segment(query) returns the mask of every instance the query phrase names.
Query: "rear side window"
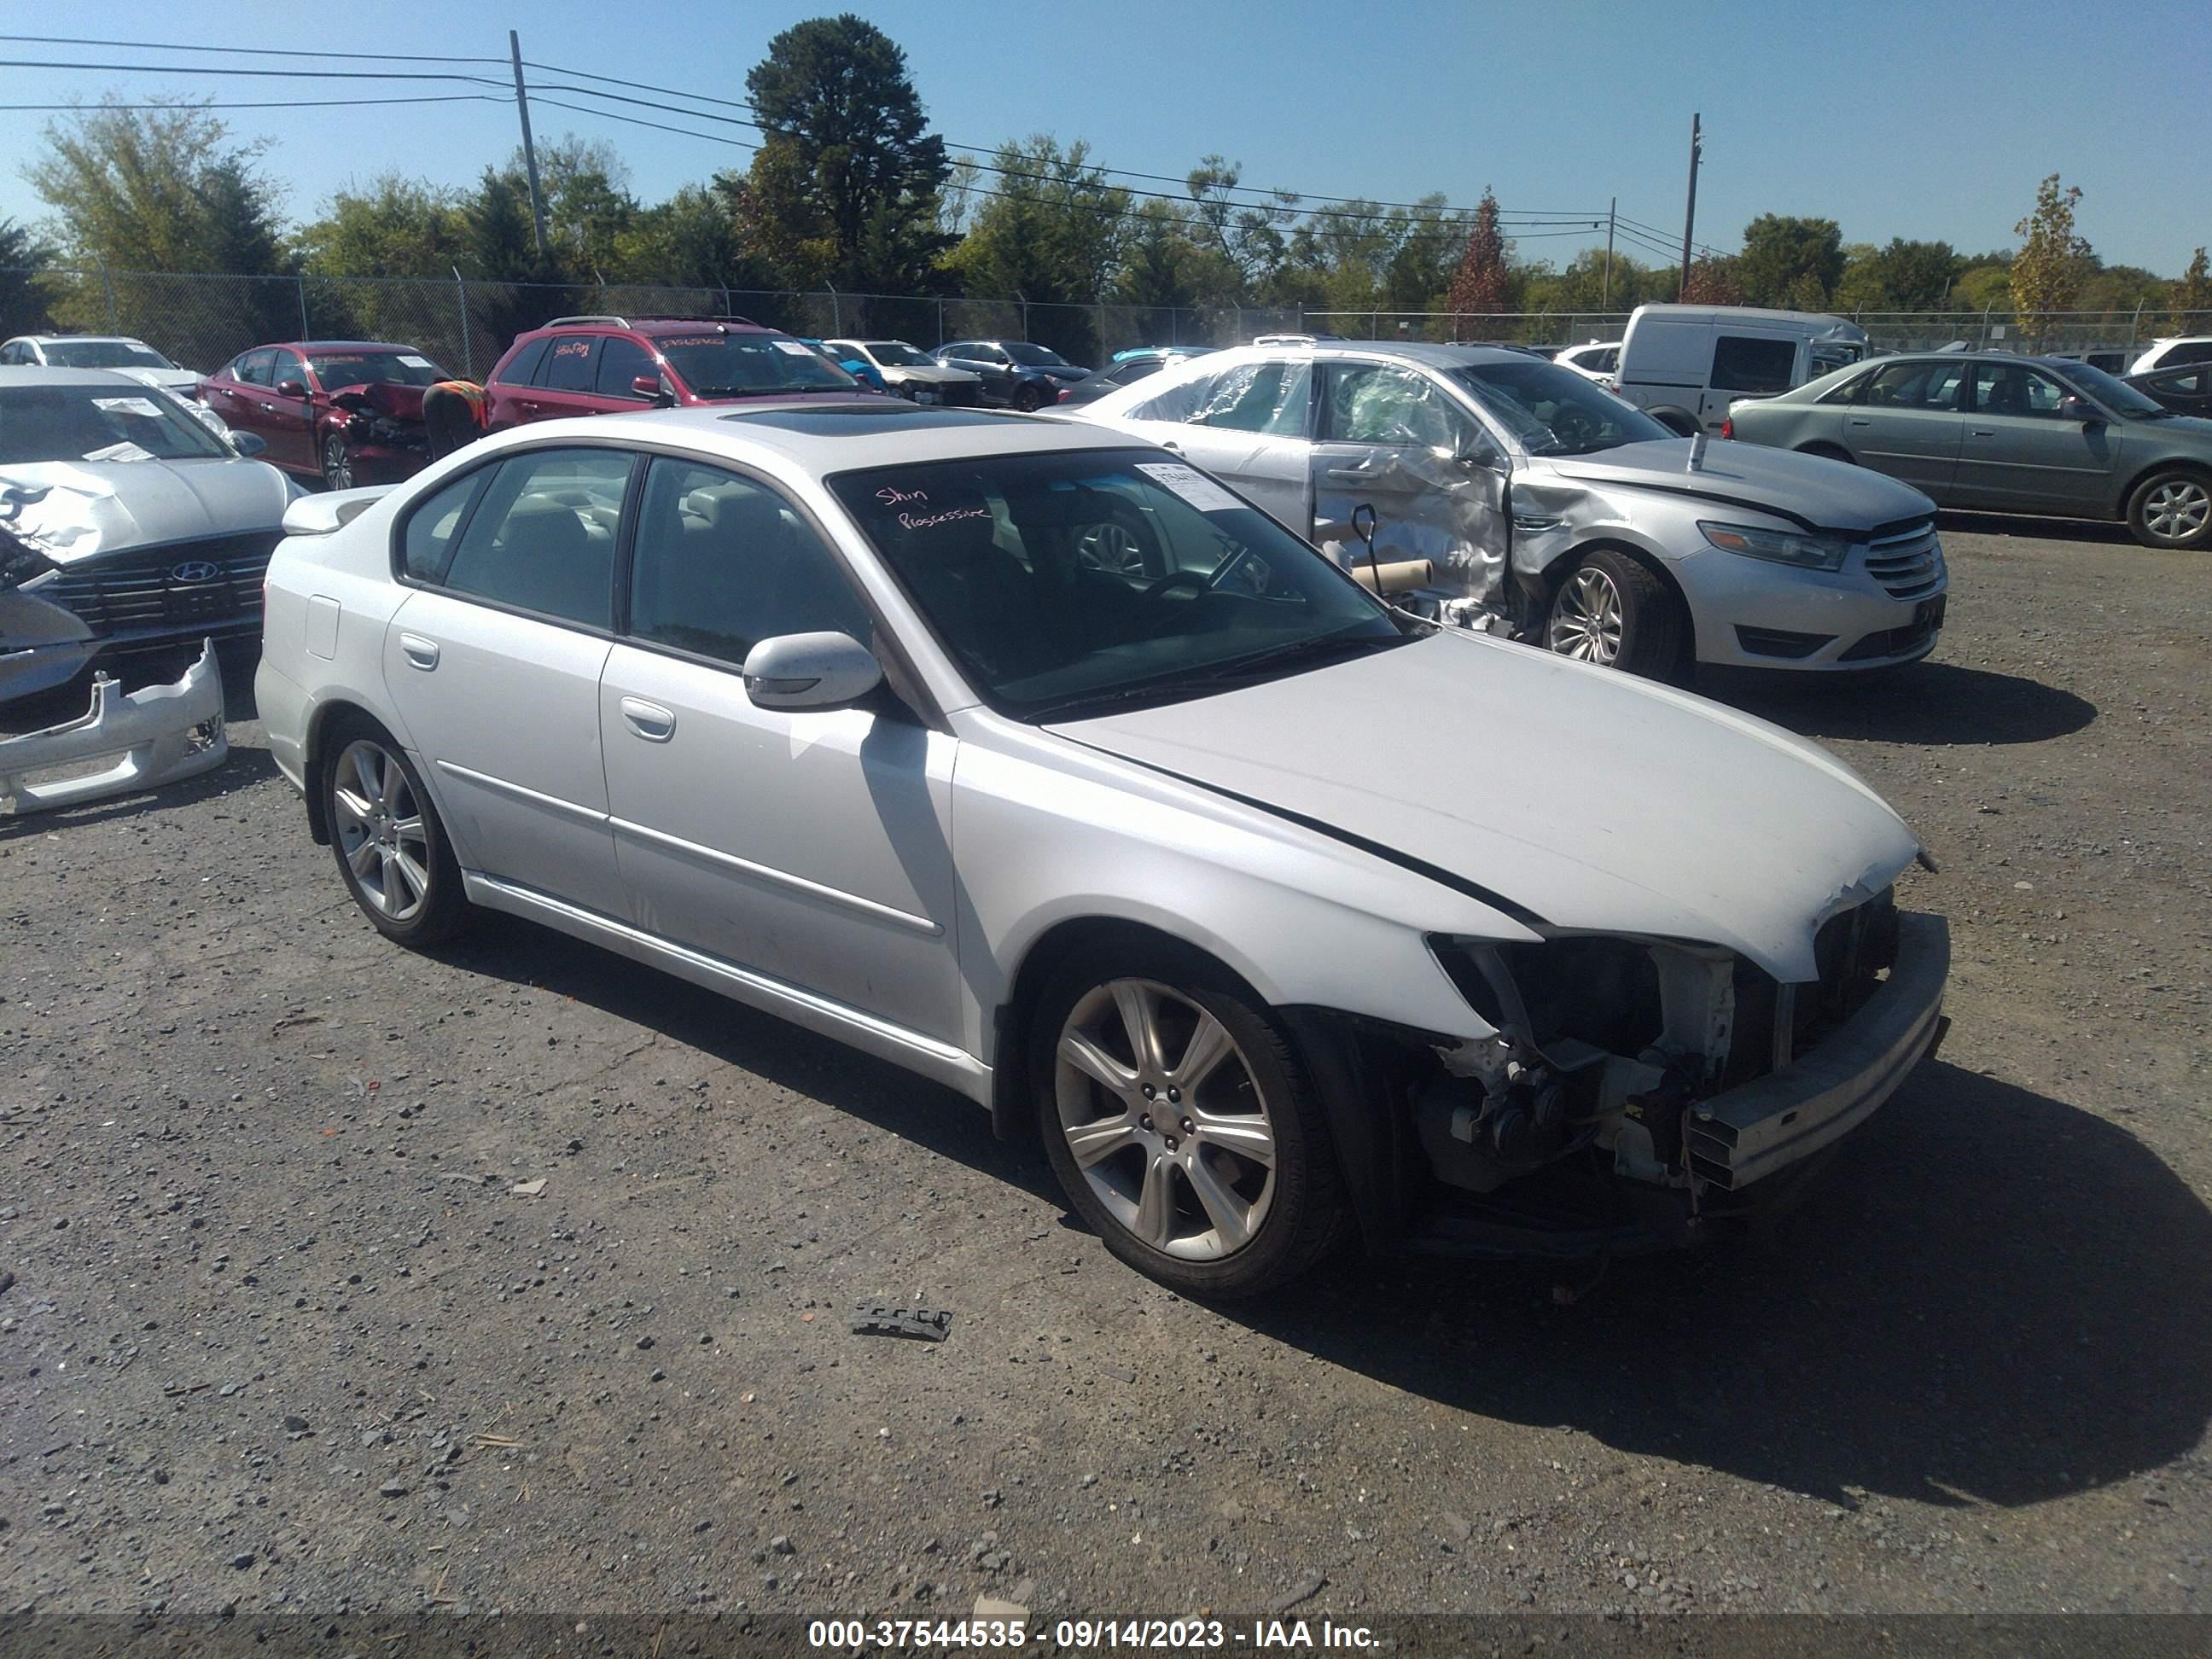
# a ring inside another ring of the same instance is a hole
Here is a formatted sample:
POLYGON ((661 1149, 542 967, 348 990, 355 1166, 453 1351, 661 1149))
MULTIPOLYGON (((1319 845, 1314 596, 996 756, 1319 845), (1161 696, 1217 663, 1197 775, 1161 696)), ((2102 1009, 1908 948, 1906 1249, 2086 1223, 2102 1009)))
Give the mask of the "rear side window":
POLYGON ((626 337, 614 336, 605 337, 600 346, 595 389, 603 396, 643 400, 633 388, 632 382, 641 375, 659 380, 659 365, 645 348, 626 337))
POLYGON ((451 590, 603 630, 611 626, 611 569, 632 459, 629 453, 599 448, 530 450, 497 465, 447 562, 445 585, 451 590))
POLYGON ((498 383, 521 386, 532 384, 533 377, 550 343, 548 339, 542 337, 527 343, 519 349, 495 377, 498 383))
POLYGON ((1790 340, 1726 335, 1717 336, 1709 384, 1716 390, 1770 393, 1790 390, 1796 359, 1796 343, 1790 340))
POLYGON ((272 368, 276 355, 274 350, 265 349, 247 353, 236 361, 233 367, 233 378, 242 384, 269 386, 272 384, 272 368))
POLYGON ((1964 380, 1964 362, 1954 360, 1942 362, 1908 362, 1883 368, 1853 385, 1865 387, 1863 403, 1869 406, 1956 413, 1964 380))
POLYGON ((548 389, 581 392, 592 392, 600 337, 588 335, 553 337, 538 383, 548 389))
POLYGON ((489 473, 480 469, 451 483, 422 502, 410 514, 403 534, 403 558, 405 574, 416 580, 434 584, 444 580, 456 537, 468 506, 489 473))

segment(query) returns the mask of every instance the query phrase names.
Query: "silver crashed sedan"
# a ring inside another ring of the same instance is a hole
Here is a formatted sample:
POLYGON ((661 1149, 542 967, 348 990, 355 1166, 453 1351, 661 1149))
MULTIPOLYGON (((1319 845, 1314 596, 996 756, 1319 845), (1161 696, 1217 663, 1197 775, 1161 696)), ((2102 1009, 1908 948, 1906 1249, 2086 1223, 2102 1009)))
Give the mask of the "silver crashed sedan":
POLYGON ((2212 421, 2175 413, 2136 387, 2081 362, 1996 354, 1929 353, 1887 357, 1834 374, 1769 399, 1739 400, 1730 406, 1725 434, 1739 441, 1849 461, 1910 483, 1942 507, 2125 522, 2138 542, 2155 549, 2197 550, 2212 547, 2212 421))
POLYGON ((1708 1237, 1793 1191, 1828 1148, 1887 1100, 1940 1039, 1949 946, 1941 918, 1899 911, 1892 883, 1920 853, 1913 834, 1859 777, 1814 744, 1684 693, 1395 612, 1239 495, 1165 452, 1099 427, 842 398, 541 423, 493 436, 393 489, 302 499, 272 564, 258 700, 273 753, 368 922, 401 945, 428 945, 483 907, 527 917, 882 1056, 988 1109, 1000 1133, 1038 1132, 1074 1208, 1124 1260, 1181 1291, 1222 1297, 1279 1285, 1356 1233, 1370 1247, 1592 1255, 1708 1237), (1141 528, 1161 568, 1102 561, 1102 526, 1141 528))

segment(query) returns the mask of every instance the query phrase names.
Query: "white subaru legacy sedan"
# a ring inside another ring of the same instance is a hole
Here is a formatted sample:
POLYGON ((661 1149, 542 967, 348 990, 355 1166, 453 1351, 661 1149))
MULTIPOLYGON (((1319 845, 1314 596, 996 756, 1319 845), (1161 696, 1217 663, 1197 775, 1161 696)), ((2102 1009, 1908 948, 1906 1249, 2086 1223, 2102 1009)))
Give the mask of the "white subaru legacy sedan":
POLYGON ((1715 1236, 1790 1192, 1940 1042, 1949 945, 1942 920, 1897 908, 1892 883, 1920 853, 1912 833, 1855 773, 1810 742, 1684 693, 1397 612, 1239 495, 1164 451, 1104 428, 842 397, 532 425, 483 441, 392 489, 302 500, 271 567, 258 701, 274 753, 368 921, 400 945, 430 945, 483 906, 526 916, 893 1060, 990 1109, 1000 1133, 1037 1130, 1074 1208, 1130 1264, 1188 1293, 1224 1297, 1277 1286, 1354 1237, 1370 1248, 1601 1254, 1715 1236))

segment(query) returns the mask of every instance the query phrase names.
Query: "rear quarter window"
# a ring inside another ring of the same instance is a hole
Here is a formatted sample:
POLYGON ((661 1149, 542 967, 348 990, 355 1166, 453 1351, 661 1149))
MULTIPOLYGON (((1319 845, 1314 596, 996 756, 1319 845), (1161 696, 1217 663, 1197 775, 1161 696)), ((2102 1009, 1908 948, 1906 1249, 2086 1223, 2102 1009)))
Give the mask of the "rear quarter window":
POLYGON ((595 336, 553 337, 538 384, 548 389, 581 392, 592 392, 600 339, 595 336))

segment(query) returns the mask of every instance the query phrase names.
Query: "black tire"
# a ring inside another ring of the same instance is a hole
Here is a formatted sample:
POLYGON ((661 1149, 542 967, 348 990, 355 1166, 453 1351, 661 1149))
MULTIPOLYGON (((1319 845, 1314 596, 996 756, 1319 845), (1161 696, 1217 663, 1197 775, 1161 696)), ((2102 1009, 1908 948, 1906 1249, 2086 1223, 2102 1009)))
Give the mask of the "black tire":
POLYGON ((1035 412, 1042 407, 1048 400, 1048 394, 1044 388, 1034 383, 1025 383, 1017 388, 1012 399, 1013 408, 1021 412, 1035 412))
POLYGON ((366 716, 343 715, 325 739, 317 784, 335 860, 348 892, 374 926, 386 938, 411 948, 425 948, 453 937, 471 917, 457 860, 420 777, 398 742, 366 716), (356 757, 366 750, 381 757, 376 773, 382 788, 356 763, 356 757), (397 770, 396 781, 382 772, 384 764, 397 770), (367 874, 373 870, 378 878, 373 890, 367 874))
POLYGON ((1679 435, 1688 437, 1695 437, 1702 429, 1697 416, 1686 409, 1673 405, 1659 405, 1645 410, 1645 413, 1679 435))
POLYGON ((1645 678, 1671 681, 1681 678, 1689 655, 1687 620, 1680 602, 1662 578, 1631 556, 1608 549, 1600 549, 1585 555, 1559 583, 1547 610, 1541 642, 1556 653, 1645 678))
POLYGON ((2131 533, 2142 545, 2164 550, 2197 550, 2212 545, 2212 474, 2181 465, 2160 469, 2144 479, 2130 495, 2126 520, 2131 533))
POLYGON ((1854 458, 1840 446, 1823 442, 1806 445, 1799 453, 1855 465, 1858 464, 1854 458))
POLYGON ((325 488, 333 491, 353 488, 354 482, 348 449, 343 434, 333 432, 325 437, 321 451, 321 471, 325 488))
POLYGON ((1133 939, 1080 949, 1051 975, 1035 1006, 1028 1070, 1047 1154, 1073 1207, 1122 1261, 1181 1294, 1224 1301, 1273 1291, 1314 1268, 1347 1234, 1349 1210, 1322 1108, 1292 1040, 1237 980, 1201 953, 1164 941, 1133 939), (1128 1028, 1115 988, 1147 987, 1155 994, 1157 1047, 1180 1054, 1171 1067, 1130 1066, 1109 1038, 1096 1044, 1133 1079, 1127 1091, 1112 1090, 1061 1059, 1063 1035, 1088 1030, 1079 1017, 1104 997, 1112 1008, 1102 1017, 1126 1036, 1128 1028), (1231 1044, 1183 1100, 1168 1085, 1189 1063, 1206 1016, 1231 1044), (1071 1143, 1070 1116, 1079 1129, 1127 1133, 1127 1142, 1094 1158, 1088 1174, 1071 1143), (1220 1206, 1200 1198, 1198 1180, 1258 1218, 1235 1244, 1217 1218, 1220 1206), (1163 1247, 1138 1235, 1153 1177, 1160 1182, 1163 1247), (1259 1143, 1253 1123, 1265 1127, 1273 1164, 1262 1166, 1234 1149, 1259 1143))

